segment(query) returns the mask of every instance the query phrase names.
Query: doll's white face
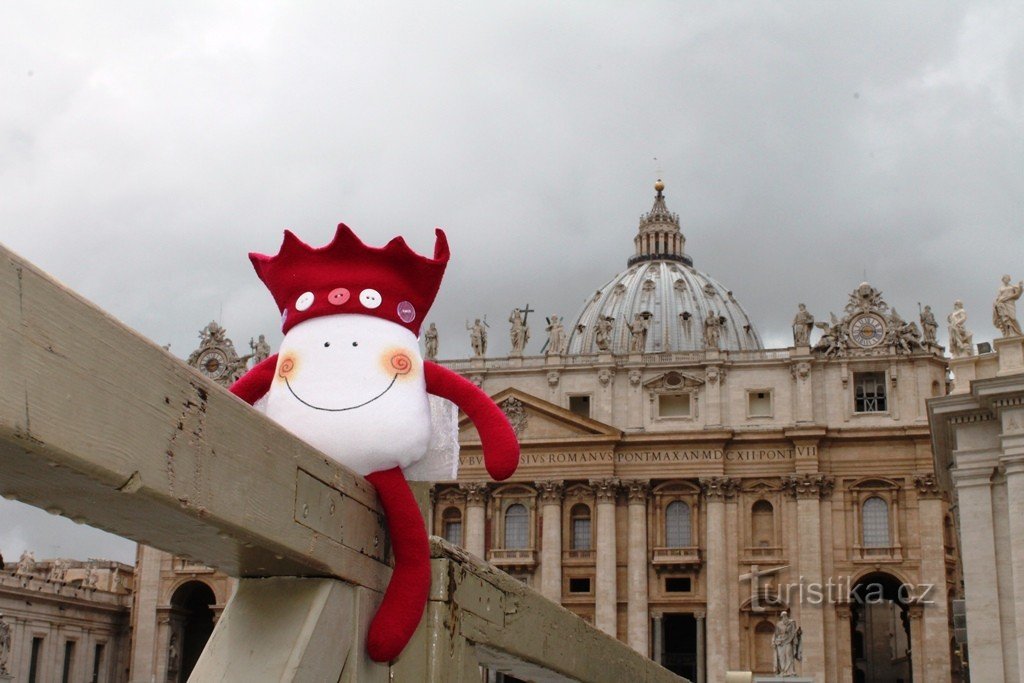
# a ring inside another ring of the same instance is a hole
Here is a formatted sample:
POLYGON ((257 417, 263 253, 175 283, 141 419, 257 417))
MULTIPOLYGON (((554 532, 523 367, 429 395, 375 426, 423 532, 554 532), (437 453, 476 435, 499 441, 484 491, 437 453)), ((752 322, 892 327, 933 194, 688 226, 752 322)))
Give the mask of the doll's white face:
POLYGON ((292 328, 283 340, 274 379, 268 397, 267 414, 294 433, 332 457, 362 474, 398 465, 403 467, 422 456, 429 438, 429 416, 422 362, 416 337, 404 327, 373 316, 345 314, 314 318, 292 328))

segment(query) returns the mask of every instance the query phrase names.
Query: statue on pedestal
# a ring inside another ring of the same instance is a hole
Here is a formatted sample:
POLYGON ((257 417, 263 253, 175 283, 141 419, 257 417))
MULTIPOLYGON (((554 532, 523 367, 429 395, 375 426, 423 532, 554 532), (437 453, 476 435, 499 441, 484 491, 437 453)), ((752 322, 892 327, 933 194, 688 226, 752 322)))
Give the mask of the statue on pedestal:
POLYGON ((514 308, 512 313, 509 318, 511 326, 510 332, 511 348, 512 355, 522 355, 529 340, 529 329, 523 316, 522 311, 518 308, 514 308))
POLYGON ((938 324, 932 311, 930 305, 925 305, 923 310, 920 314, 920 320, 923 333, 923 340, 924 344, 931 345, 937 344, 937 334, 938 324))
POLYGON ((25 549, 21 555, 16 567, 16 574, 23 575, 30 575, 34 573, 35 563, 34 553, 25 549))
POLYGON ((271 352, 271 348, 265 338, 265 335, 260 334, 257 340, 250 339, 250 348, 253 352, 252 355, 253 365, 255 366, 267 358, 268 358, 271 352))
POLYGON ((601 316, 597 323, 595 331, 595 343, 599 351, 606 352, 610 350, 612 338, 613 326, 613 322, 614 318, 607 316, 601 316))
POLYGON ((630 353, 644 353, 649 324, 647 317, 642 313, 637 313, 632 323, 628 324, 628 329, 631 334, 630 347, 630 353))
POLYGON ((548 341, 546 351, 546 355, 560 355, 564 354, 566 341, 564 326, 559 316, 553 314, 548 320, 548 326, 545 328, 548 333, 548 341))
POLYGON ((471 345, 475 357, 482 357, 486 354, 487 342, 487 331, 484 323, 478 317, 472 326, 466 324, 466 329, 470 331, 470 337, 471 345))
POLYGON ((704 339, 706 348, 713 349, 718 349, 720 345, 720 337, 723 324, 723 318, 713 311, 709 312, 704 322, 704 339))
POLYGON ((1000 331, 1004 337, 1019 336, 1023 334, 1016 316, 1015 303, 1024 292, 1024 280, 1015 285, 1011 284, 1011 277, 1005 274, 1002 278, 1002 285, 999 289, 993 305, 993 323, 1000 331))
POLYGON ((792 326, 794 342, 794 346, 808 346, 810 335, 814 325, 814 320, 813 315, 806 310, 805 304, 801 303, 798 306, 798 311, 793 321, 792 326))
POLYGON ((802 632, 794 620, 790 619, 787 612, 783 611, 776 625, 772 641, 774 656, 774 673, 781 677, 796 677, 795 662, 800 660, 802 656, 801 646, 802 632))
POLYGON ((973 334, 967 330, 965 326, 967 315, 961 300, 955 300, 954 305, 954 310, 947 316, 950 352, 952 357, 956 358, 973 355, 973 334))
POLYGON ((439 348, 439 340, 437 328, 435 323, 431 322, 424 334, 426 359, 429 360, 436 360, 439 348))

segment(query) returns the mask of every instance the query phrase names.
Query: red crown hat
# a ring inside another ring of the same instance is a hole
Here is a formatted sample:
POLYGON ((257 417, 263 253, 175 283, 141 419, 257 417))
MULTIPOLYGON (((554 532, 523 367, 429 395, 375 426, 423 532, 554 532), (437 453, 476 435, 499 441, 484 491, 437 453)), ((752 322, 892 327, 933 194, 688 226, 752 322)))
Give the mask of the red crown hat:
POLYGON ((405 327, 418 336, 420 327, 437 294, 450 254, 444 231, 437 229, 433 259, 415 254, 400 236, 381 248, 366 246, 346 224, 339 224, 334 239, 321 248, 310 247, 286 229, 281 247, 276 257, 250 252, 249 257, 259 277, 271 292, 282 314, 282 329, 284 333, 303 321, 326 315, 359 313, 378 317, 405 327))

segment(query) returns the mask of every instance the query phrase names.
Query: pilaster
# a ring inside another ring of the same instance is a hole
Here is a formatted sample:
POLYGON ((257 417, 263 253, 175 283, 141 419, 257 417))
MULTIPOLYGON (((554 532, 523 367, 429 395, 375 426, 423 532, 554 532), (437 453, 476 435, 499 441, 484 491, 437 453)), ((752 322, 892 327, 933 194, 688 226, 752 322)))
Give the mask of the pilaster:
POLYGON ((466 550, 479 558, 485 558, 485 507, 489 493, 488 485, 483 482, 467 482, 459 485, 466 493, 466 550))
POLYGON ((628 497, 628 518, 629 522, 628 547, 628 580, 627 629, 629 645, 645 656, 649 656, 648 578, 647 519, 647 504, 650 487, 650 482, 635 480, 623 483, 628 497))
POLYGON ((726 555, 725 542, 725 499, 734 497, 737 489, 737 481, 728 477, 701 478, 701 488, 706 501, 707 520, 704 546, 706 551, 705 579, 707 608, 706 659, 706 676, 709 681, 724 681, 728 661, 729 625, 726 555))
POLYGON ((560 603, 562 596, 562 501, 564 490, 563 480, 547 480, 536 482, 540 500, 542 517, 541 572, 540 593, 554 602, 560 603))
POLYGON ((613 637, 617 637, 617 600, 615 507, 619 486, 619 479, 610 478, 590 481, 590 485, 594 488, 596 500, 597 516, 596 581, 595 600, 595 626, 613 637))

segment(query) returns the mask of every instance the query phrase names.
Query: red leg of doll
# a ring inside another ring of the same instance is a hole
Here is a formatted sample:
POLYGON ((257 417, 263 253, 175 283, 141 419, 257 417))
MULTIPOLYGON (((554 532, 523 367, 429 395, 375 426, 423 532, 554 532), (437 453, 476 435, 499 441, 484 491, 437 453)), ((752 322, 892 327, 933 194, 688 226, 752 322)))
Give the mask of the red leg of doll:
POLYGON ((401 653, 420 622, 429 593, 430 575, 429 546, 424 521, 411 491, 400 468, 370 473, 366 478, 375 487, 385 513, 395 562, 394 571, 380 606, 370 625, 367 640, 367 650, 373 661, 390 662, 401 653))

